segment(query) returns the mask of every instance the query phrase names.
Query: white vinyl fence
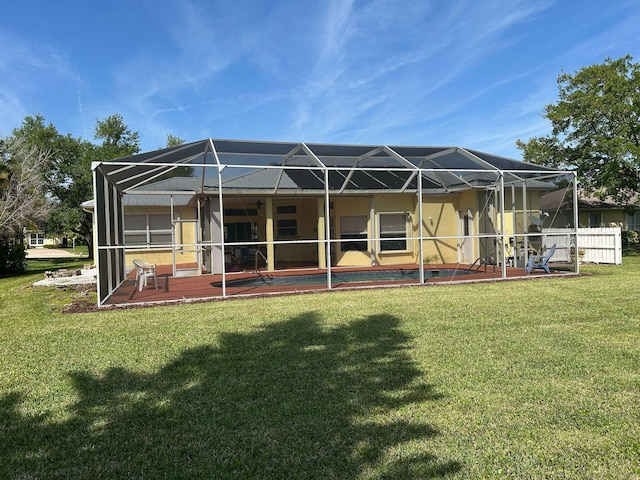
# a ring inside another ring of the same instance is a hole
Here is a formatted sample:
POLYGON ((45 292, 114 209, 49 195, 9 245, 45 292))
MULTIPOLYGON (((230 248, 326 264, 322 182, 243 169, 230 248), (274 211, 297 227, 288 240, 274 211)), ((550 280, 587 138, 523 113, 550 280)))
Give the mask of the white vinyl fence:
MULTIPOLYGON (((608 228, 578 228, 578 248, 586 250, 582 262, 589 263, 597 263, 622 264, 622 250, 621 229, 618 227, 608 228)), ((543 244, 548 247, 556 243, 556 251, 550 261, 570 261, 570 247, 575 243, 573 237, 570 233, 572 229, 556 228, 543 229, 543 244)))

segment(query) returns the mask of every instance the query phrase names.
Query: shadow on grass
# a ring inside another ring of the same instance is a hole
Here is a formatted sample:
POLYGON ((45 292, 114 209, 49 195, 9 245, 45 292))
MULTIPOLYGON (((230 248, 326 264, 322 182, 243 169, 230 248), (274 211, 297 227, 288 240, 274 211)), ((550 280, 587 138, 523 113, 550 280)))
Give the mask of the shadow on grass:
POLYGON ((313 312, 248 333, 221 335, 218 347, 206 345, 184 351, 176 360, 149 374, 114 367, 97 376, 84 371, 70 374, 79 397, 67 421, 53 422, 46 415, 28 416, 22 413, 20 393, 5 395, 0 401, 0 477, 83 478, 320 478, 428 478, 442 476, 460 470, 460 463, 439 458, 424 445, 439 432, 423 416, 426 404, 442 398, 425 382, 406 352, 410 339, 398 329, 398 320, 383 314, 329 330, 322 328, 320 318, 313 312))

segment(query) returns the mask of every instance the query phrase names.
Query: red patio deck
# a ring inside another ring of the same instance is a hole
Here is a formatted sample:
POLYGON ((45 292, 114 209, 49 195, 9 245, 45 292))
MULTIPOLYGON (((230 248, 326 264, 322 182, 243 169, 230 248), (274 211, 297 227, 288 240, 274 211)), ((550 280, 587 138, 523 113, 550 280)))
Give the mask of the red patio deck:
MULTIPOLYGON (((138 291, 134 277, 130 276, 107 300, 103 306, 130 305, 152 303, 172 303, 229 298, 241 296, 287 294, 327 290, 327 283, 323 279, 318 283, 299 285, 254 285, 234 286, 233 281, 255 278, 261 275, 271 278, 306 275, 326 275, 326 270, 317 268, 307 269, 293 269, 258 273, 251 271, 226 273, 225 298, 221 286, 222 274, 208 274, 186 277, 174 277, 170 275, 168 267, 159 266, 157 277, 158 284, 156 289, 151 282, 142 291, 138 291)), ((424 285, 440 283, 460 282, 460 283, 493 281, 502 280, 500 267, 487 266, 486 273, 484 267, 472 273, 465 271, 464 275, 456 276, 456 274, 425 279, 424 285)), ((417 279, 409 280, 387 280, 332 283, 332 290, 399 286, 421 285, 417 279)), ((416 270, 416 265, 398 265, 383 267, 355 268, 335 267, 332 272, 339 272, 397 270, 416 270)), ((507 279, 526 278, 545 276, 550 276, 542 271, 534 271, 528 276, 523 268, 507 268, 507 279)), ((445 264, 441 265, 430 265, 425 269, 457 272, 469 269, 468 265, 445 264)), ((552 272, 551 276, 574 274, 573 272, 552 272)))

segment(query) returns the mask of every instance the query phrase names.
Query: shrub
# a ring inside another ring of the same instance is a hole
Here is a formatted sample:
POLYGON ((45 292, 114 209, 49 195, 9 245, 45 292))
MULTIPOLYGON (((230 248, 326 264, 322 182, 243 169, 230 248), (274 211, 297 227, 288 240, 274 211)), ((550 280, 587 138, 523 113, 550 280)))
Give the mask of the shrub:
POLYGON ((4 234, 0 236, 0 276, 9 276, 24 273, 26 269, 26 252, 24 246, 23 239, 18 236, 4 234))
POLYGON ((623 247, 634 247, 640 245, 640 233, 637 231, 630 230, 626 231, 622 231, 622 243, 623 247))

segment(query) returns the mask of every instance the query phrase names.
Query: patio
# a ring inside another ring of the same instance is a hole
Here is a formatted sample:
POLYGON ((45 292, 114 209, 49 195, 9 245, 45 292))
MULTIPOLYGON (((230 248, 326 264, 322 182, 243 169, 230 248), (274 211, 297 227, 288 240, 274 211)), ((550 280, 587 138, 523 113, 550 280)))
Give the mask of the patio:
MULTIPOLYGON (((326 270, 317 268, 309 269, 292 269, 273 272, 258 273, 250 271, 227 273, 224 297, 222 287, 222 275, 204 275, 185 277, 172 277, 170 267, 160 267, 157 273, 158 289, 151 283, 140 291, 137 288, 134 274, 129 274, 126 279, 114 292, 104 306, 123 306, 160 303, 177 303, 239 297, 299 293, 328 290, 326 280, 326 270), (305 277, 323 276, 317 283, 288 284, 284 281, 289 277, 305 277), (277 280, 273 285, 268 284, 271 279, 277 280), (259 278, 264 278, 265 282, 260 283, 259 278), (244 283, 235 287, 234 283, 244 283), (246 285, 246 281, 253 284, 246 285)), ((439 276, 425 279, 423 286, 447 283, 466 283, 489 282, 504 280, 524 280, 535 278, 574 275, 565 264, 552 266, 551 275, 541 270, 535 270, 529 275, 521 268, 508 267, 504 279, 500 268, 489 265, 478 270, 469 271, 469 265, 450 264, 428 265, 428 271, 444 272, 439 276)), ((421 286, 418 279, 396 279, 366 281, 332 282, 331 289, 336 290, 371 288, 391 288, 395 286, 421 286)), ((394 266, 368 268, 364 270, 356 268, 340 268, 332 269, 332 274, 385 272, 402 270, 406 272, 417 271, 416 265, 400 265, 394 266)))

